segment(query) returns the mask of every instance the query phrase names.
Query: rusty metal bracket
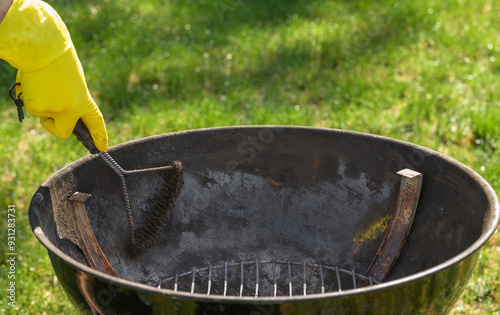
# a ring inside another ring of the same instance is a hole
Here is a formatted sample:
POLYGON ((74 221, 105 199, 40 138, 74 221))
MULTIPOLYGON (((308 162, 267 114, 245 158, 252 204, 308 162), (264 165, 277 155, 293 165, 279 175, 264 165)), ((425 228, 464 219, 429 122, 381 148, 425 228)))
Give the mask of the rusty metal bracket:
POLYGON ((85 201, 92 195, 84 193, 76 192, 69 198, 72 210, 71 214, 73 221, 74 229, 79 241, 79 245, 83 252, 89 264, 92 268, 110 275, 117 276, 113 268, 102 251, 96 239, 89 221, 85 205, 85 201))
MULTIPOLYGON (((368 269, 365 276, 377 281, 382 282, 386 280, 390 274, 403 248, 412 225, 417 207, 420 194, 423 177, 421 173, 408 169, 404 169, 396 173, 402 176, 399 193, 396 204, 396 210, 380 247, 374 259, 368 269)), ((365 287, 369 282, 362 280, 357 287, 365 287)))

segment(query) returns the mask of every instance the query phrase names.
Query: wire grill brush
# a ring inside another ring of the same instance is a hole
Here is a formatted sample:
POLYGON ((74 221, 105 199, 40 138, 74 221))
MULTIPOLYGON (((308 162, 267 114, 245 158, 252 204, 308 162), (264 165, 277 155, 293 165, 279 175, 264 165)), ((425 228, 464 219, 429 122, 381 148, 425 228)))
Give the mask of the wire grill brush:
POLYGON ((150 212, 143 225, 135 231, 135 246, 132 246, 132 253, 138 255, 152 247, 154 243, 168 219, 170 212, 175 207, 175 201, 179 194, 183 186, 182 165, 179 161, 174 161, 169 169, 166 170, 166 176, 165 183, 156 199, 155 203, 150 212))
POLYGON ((131 242, 130 252, 135 256, 143 253, 147 250, 152 247, 154 243, 168 219, 169 213, 174 206, 174 203, 183 185, 182 170, 182 165, 179 161, 175 161, 170 165, 158 167, 141 169, 125 170, 106 152, 101 152, 96 148, 92 138, 86 126, 83 121, 79 119, 73 131, 79 141, 93 154, 98 153, 103 160, 117 173, 120 178, 121 182, 127 216, 129 231, 131 242), (156 201, 143 226, 135 234, 133 219, 125 176, 127 175, 154 171, 167 171, 165 182, 156 201))

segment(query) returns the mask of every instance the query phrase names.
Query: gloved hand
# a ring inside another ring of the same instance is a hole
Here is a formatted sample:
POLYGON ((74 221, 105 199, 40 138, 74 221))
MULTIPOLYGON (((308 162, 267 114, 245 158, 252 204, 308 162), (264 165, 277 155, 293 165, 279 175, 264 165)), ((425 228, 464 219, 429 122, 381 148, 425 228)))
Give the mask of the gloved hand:
POLYGON ((20 94, 26 108, 31 115, 40 117, 41 124, 50 132, 60 138, 64 139, 70 136, 77 121, 81 117, 87 126, 89 130, 97 148, 101 151, 105 151, 108 146, 108 138, 103 116, 88 91, 83 71, 68 31, 62 20, 52 7, 40 0, 15 0, 0 25, 0 57, 19 70, 16 82, 21 83, 16 88, 16 95, 20 94))

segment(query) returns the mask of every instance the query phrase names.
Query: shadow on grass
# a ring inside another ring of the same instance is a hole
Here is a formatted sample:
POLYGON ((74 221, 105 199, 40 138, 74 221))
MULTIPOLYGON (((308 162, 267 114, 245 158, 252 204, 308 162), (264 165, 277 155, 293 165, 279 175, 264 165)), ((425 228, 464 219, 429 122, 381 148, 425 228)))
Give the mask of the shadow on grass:
MULTIPOLYGON (((9 65, 8 63, 3 60, 0 60, 0 98, 1 100, 0 104, 10 103, 11 101, 8 95, 9 89, 11 85, 15 83, 16 70, 9 65)), ((16 109, 12 102, 13 109, 16 109)), ((3 109, 3 105, 1 108, 0 109, 3 109)))

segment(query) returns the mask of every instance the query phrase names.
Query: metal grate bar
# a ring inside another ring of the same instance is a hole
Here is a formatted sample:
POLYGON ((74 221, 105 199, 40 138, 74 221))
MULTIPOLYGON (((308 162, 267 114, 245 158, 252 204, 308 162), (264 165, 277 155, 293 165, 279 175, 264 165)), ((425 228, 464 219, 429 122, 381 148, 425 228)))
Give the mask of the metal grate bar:
POLYGON ((242 297, 243 292, 244 276, 244 263, 242 260, 241 265, 241 270, 240 275, 241 273, 240 291, 240 297, 242 297))
POLYGON ((174 291, 177 291, 178 287, 178 274, 176 274, 175 277, 174 291))
POLYGON ((255 297, 258 297, 259 285, 259 266, 258 259, 255 260, 256 266, 256 282, 255 293, 255 297))
POLYGON ((321 263, 319 266, 320 270, 320 274, 321 286, 321 293, 324 294, 325 290, 324 282, 323 267, 321 263))
POLYGON ((194 293, 195 284, 196 270, 197 269, 193 269, 192 274, 191 292, 192 293, 194 293))
POLYGON ((225 279, 224 277, 224 292, 223 296, 226 296, 227 292, 227 278, 228 274, 227 269, 228 267, 227 262, 225 262, 224 267, 225 270, 224 275, 225 279))
POLYGON ((276 270, 276 261, 274 260, 272 261, 273 277, 273 296, 276 297, 277 295, 277 287, 276 270))
POLYGON ((342 291, 341 284, 340 276, 339 272, 339 268, 337 267, 335 267, 335 270, 337 279, 338 287, 338 291, 342 291))
POLYGON ((307 294, 307 277, 306 264, 304 261, 303 266, 303 295, 306 296, 307 294))
POLYGON ((356 274, 354 270, 352 270, 352 277, 353 283, 353 287, 356 287, 357 283, 356 278, 356 274))
POLYGON ((158 281, 151 285, 165 289, 172 288, 172 282, 174 291, 197 293, 205 292, 202 288, 206 288, 206 295, 239 296, 252 296, 256 298, 269 296, 274 297, 285 295, 291 296, 299 294, 303 295, 322 294, 356 288, 359 281, 366 281, 370 286, 381 283, 372 278, 356 273, 354 269, 349 270, 320 263, 295 262, 288 260, 262 260, 256 259, 251 261, 227 262, 217 265, 210 264, 207 268, 193 268, 190 272, 178 273, 171 277, 158 281), (283 290, 285 285, 288 288, 284 291, 280 291, 280 286, 283 290), (302 286, 294 288, 300 281, 302 286))
POLYGON ((209 271, 208 282, 207 295, 210 295, 210 292, 212 280, 212 265, 209 265, 209 271))

